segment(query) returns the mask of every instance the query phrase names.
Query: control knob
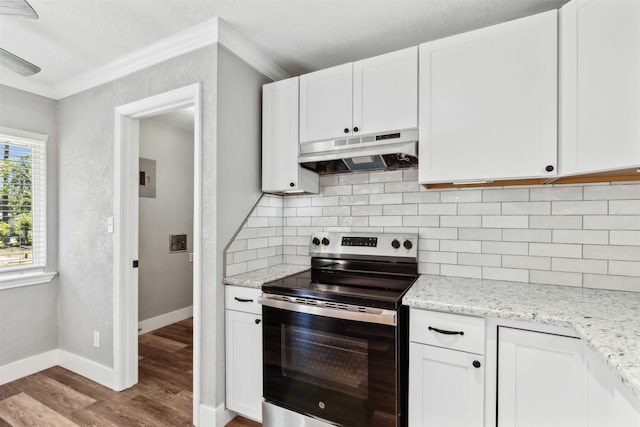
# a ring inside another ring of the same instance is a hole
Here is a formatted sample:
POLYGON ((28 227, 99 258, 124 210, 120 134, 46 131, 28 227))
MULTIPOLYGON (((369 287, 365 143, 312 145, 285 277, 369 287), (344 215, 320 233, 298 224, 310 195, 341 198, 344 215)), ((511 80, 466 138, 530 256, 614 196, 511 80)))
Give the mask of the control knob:
POLYGON ((391 243, 391 244, 394 249, 398 249, 400 246, 400 242, 396 239, 394 239, 391 243))
POLYGON ((404 248, 408 250, 412 248, 413 246, 412 242, 409 240, 405 240, 403 244, 404 248))
POLYGON ((321 242, 320 241, 317 237, 314 237, 312 240, 313 245, 317 246, 320 245, 321 242))
POLYGON ((327 239, 326 237, 322 239, 322 244, 326 246, 327 245, 330 243, 329 239, 327 239))

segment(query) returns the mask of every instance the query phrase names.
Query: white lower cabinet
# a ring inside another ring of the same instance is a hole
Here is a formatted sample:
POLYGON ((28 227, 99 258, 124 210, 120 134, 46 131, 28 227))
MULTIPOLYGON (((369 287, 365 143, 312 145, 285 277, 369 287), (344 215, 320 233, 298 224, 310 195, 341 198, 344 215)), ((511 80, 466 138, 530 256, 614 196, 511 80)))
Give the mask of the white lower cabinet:
POLYGON ((499 327, 498 340, 497 425, 502 426, 535 427, 556 426, 569 427, 585 426, 586 412, 586 377, 584 369, 583 352, 584 348, 580 339, 570 337, 505 327, 499 327))
POLYGON ((409 407, 409 426, 419 426, 478 427, 483 425, 484 387, 484 356, 416 343, 410 343, 409 407))
POLYGON ((226 293, 225 328, 226 338, 226 407, 244 416, 259 421, 263 420, 261 407, 262 399, 262 318, 259 304, 257 299, 260 293, 260 289, 251 289, 226 286, 226 293))

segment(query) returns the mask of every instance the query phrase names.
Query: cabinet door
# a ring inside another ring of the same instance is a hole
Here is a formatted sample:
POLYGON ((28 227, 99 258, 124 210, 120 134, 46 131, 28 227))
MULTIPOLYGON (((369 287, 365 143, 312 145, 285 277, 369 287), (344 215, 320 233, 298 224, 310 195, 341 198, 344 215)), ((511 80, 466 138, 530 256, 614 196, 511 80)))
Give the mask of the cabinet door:
POLYGON ((561 9, 561 106, 560 143, 561 174, 571 174, 640 166, 640 1, 572 0, 561 9))
POLYGON ((409 376, 409 427, 437 427, 441 426, 454 427, 466 427, 483 426, 484 390, 484 357, 479 355, 415 343, 411 342, 410 347, 409 376), (479 368, 474 367, 474 362, 479 362, 479 368))
POLYGON ((582 343, 579 339, 568 337, 499 326, 498 340, 498 426, 535 427, 556 426, 569 427, 585 426, 586 384, 582 343))
POLYGON ((260 421, 261 417, 262 387, 262 332, 261 315, 247 313, 231 310, 225 310, 226 320, 226 404, 227 408, 247 417, 260 421))
POLYGON ((342 65, 300 76, 300 142, 304 142, 333 139, 350 135, 352 134, 352 63, 342 65))
POLYGON ((418 47, 405 49, 353 63, 353 124, 354 134, 367 134, 379 132, 416 128, 418 123, 418 47))
POLYGON ((543 13, 420 45, 420 153, 419 178, 421 183, 498 180, 502 179, 555 176, 557 166, 557 11, 543 13))

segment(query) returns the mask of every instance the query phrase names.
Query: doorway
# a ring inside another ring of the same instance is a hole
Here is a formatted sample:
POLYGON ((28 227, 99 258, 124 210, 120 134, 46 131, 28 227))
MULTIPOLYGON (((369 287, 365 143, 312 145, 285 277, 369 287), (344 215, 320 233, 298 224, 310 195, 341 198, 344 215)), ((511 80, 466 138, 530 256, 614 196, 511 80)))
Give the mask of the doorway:
POLYGON ((200 84, 195 84, 118 107, 115 111, 115 138, 114 241, 114 383, 116 390, 125 390, 138 382, 138 329, 139 309, 138 305, 139 279, 139 194, 140 172, 139 168, 140 146, 140 120, 189 107, 193 107, 193 219, 192 259, 193 283, 192 289, 193 311, 193 424, 198 425, 200 393, 200 359, 201 325, 200 306, 201 284, 201 149, 201 117, 200 84))

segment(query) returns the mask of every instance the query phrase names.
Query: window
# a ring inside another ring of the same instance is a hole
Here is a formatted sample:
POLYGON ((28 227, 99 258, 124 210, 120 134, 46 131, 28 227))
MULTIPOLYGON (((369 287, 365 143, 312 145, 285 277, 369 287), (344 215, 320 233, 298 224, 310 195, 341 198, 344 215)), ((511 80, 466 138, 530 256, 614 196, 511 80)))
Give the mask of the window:
POLYGON ((36 268, 44 269, 46 265, 46 146, 47 136, 4 127, 0 127, 0 274, 13 271, 36 268))

